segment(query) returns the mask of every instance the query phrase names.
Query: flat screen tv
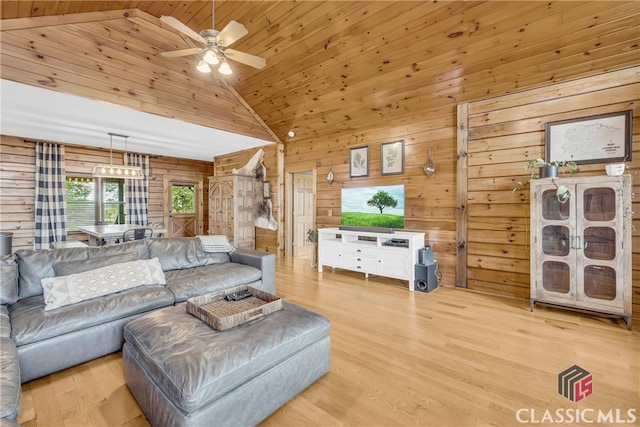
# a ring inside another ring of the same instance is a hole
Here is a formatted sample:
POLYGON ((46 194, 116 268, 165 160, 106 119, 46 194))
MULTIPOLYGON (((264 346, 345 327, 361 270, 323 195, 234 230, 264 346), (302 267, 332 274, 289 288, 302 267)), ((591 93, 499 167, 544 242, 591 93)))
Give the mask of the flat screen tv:
POLYGON ((386 185, 384 186, 373 186, 350 188, 342 188, 341 195, 341 225, 348 226, 377 227, 382 227, 400 229, 404 228, 404 220, 405 216, 404 207, 405 200, 404 193, 404 185, 386 185))

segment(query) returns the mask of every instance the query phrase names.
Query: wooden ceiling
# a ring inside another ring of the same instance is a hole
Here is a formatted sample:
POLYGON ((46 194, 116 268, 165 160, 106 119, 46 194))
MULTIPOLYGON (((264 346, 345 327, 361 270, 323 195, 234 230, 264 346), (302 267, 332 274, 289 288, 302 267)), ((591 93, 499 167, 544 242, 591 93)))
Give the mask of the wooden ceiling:
POLYGON ((261 138, 276 139, 260 125, 263 120, 277 138, 295 143, 285 135, 292 128, 300 138, 335 138, 364 129, 405 126, 418 117, 450 116, 459 102, 472 101, 596 73, 640 64, 640 8, 637 1, 620 2, 460 1, 220 1, 215 1, 215 28, 219 30, 232 19, 244 24, 250 32, 232 47, 267 58, 267 65, 262 71, 232 62, 233 76, 205 75, 194 70, 199 57, 163 58, 159 52, 195 46, 192 41, 159 22, 160 15, 172 15, 197 32, 211 27, 211 3, 207 1, 2 1, 2 78, 64 91, 261 138))

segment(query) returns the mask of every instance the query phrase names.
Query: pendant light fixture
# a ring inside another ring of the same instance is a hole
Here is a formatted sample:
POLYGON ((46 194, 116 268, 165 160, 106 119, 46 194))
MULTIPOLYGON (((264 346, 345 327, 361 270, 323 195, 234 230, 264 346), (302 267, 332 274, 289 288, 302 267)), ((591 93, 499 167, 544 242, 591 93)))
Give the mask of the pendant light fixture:
POLYGON ((139 180, 145 178, 141 167, 137 166, 119 165, 113 165, 112 141, 114 136, 124 138, 125 142, 125 158, 127 153, 127 141, 129 136, 113 133, 108 133, 110 140, 110 165, 101 164, 95 165, 92 173, 93 177, 112 178, 119 178, 139 180))

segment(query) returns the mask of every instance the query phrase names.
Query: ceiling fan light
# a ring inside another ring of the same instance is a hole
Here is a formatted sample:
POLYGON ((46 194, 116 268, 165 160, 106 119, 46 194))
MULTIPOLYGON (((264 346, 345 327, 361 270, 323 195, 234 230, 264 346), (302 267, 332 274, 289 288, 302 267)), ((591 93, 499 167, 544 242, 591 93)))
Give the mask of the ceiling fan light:
POLYGON ((212 65, 216 65, 220 62, 216 54, 212 50, 208 50, 205 55, 204 54, 203 60, 212 65))
POLYGON ((201 60, 197 66, 196 69, 201 72, 205 73, 209 73, 211 72, 211 68, 209 66, 204 60, 201 60))
POLYGON ((228 75, 232 74, 232 70, 228 63, 227 62, 223 60, 223 61, 218 69, 218 70, 221 74, 228 75))

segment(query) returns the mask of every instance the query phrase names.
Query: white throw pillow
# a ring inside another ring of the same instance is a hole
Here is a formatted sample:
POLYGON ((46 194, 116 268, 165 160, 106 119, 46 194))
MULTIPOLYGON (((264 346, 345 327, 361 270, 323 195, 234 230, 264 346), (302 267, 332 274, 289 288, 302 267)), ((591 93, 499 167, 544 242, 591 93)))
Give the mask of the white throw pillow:
POLYGON ((227 236, 223 235, 203 235, 201 236, 197 236, 201 241, 204 252, 232 252, 236 249, 229 243, 227 236))
POLYGON ((147 260, 141 260, 115 264, 71 275, 41 279, 45 302, 45 311, 76 303, 101 296, 145 285, 158 284, 167 284, 158 257, 147 260))

